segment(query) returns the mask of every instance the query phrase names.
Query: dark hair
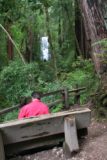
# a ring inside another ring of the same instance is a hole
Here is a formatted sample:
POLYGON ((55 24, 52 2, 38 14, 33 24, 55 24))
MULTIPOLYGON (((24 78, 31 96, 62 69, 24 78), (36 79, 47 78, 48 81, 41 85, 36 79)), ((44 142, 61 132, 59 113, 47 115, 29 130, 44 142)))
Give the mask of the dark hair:
POLYGON ((31 96, 33 97, 31 98, 35 98, 40 99, 41 97, 41 93, 39 92, 34 92, 36 91, 32 92, 31 96))
POLYGON ((31 102, 31 97, 20 97, 20 99, 19 106, 17 107, 21 108, 25 105, 31 102))

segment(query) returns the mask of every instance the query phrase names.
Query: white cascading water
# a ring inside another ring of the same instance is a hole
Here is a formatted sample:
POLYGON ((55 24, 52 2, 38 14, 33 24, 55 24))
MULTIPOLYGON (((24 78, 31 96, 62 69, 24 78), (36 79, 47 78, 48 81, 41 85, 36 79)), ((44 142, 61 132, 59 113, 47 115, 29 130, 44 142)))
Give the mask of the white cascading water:
POLYGON ((49 52, 49 45, 48 38, 49 37, 45 36, 41 38, 41 50, 42 54, 41 59, 47 61, 48 61, 50 57, 49 52))

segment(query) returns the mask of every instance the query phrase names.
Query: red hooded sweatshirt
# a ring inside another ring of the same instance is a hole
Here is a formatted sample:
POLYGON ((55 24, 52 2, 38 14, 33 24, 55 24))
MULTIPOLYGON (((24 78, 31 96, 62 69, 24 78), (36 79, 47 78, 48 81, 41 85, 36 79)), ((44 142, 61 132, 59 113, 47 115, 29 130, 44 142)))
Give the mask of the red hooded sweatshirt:
POLYGON ((39 115, 48 114, 49 112, 48 106, 43 103, 38 99, 34 99, 33 101, 26 105, 21 108, 18 116, 18 119, 27 118, 37 116, 39 115))

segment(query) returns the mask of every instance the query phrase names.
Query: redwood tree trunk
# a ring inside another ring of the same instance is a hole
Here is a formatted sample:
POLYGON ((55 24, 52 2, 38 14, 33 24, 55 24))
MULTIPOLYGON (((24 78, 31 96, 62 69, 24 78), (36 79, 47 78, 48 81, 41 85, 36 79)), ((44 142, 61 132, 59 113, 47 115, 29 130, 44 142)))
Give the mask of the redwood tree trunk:
POLYGON ((85 33, 87 41, 89 41, 91 45, 91 56, 94 62, 96 71, 99 74, 101 74, 104 70, 105 65, 103 61, 104 60, 104 56, 101 56, 104 54, 104 50, 103 46, 99 43, 95 43, 105 38, 107 38, 107 32, 105 24, 103 5, 102 7, 101 4, 106 5, 106 1, 104 0, 99 1, 97 0, 78 0, 80 7, 82 15, 85 28, 85 33))

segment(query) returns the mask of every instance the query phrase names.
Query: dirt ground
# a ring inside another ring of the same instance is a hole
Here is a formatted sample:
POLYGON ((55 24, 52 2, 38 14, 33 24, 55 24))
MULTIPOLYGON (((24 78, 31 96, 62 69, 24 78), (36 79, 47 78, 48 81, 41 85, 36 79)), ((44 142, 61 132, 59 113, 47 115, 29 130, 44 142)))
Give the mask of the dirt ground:
POLYGON ((63 148, 61 147, 55 147, 51 149, 35 153, 35 154, 23 156, 20 156, 16 158, 12 159, 13 160, 107 160, 107 122, 97 122, 94 120, 92 120, 92 122, 90 126, 89 127, 88 132, 88 136, 83 139, 82 138, 79 142, 80 144, 80 148, 79 152, 74 155, 73 154, 70 158, 66 158, 63 152, 63 148))

